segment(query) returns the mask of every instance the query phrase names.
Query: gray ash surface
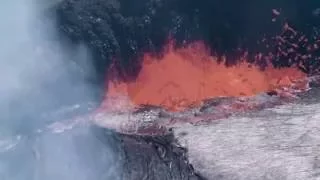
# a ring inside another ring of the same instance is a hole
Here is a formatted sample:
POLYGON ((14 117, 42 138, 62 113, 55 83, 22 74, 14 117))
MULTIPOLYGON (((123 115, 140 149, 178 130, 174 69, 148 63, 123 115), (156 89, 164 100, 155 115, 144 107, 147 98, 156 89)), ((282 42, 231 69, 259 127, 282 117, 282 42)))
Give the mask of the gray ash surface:
POLYGON ((318 100, 313 100, 313 104, 303 102, 284 105, 241 116, 236 116, 215 121, 215 123, 204 126, 189 126, 179 127, 174 130, 176 136, 180 144, 188 149, 188 153, 189 161, 200 174, 209 179, 259 179, 263 180, 266 179, 275 180, 279 179, 298 180, 314 180, 319 179, 319 168, 318 164, 319 150, 319 98, 314 96, 312 97, 318 100))

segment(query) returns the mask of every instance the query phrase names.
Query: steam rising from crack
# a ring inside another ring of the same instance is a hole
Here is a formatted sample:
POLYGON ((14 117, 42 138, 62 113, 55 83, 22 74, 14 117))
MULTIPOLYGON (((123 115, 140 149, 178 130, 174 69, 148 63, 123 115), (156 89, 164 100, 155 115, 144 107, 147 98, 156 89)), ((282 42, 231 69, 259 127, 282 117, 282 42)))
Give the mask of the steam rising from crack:
MULTIPOLYGON (((53 19, 44 18, 43 14, 50 3, 30 0, 3 0, 0 7, 0 32, 2 38, 0 42, 0 144, 0 179, 20 180, 33 179, 48 180, 52 179, 69 180, 77 180, 98 179, 102 178, 102 168, 105 172, 112 161, 110 150, 93 136, 89 128, 82 127, 72 131, 57 135, 50 132, 36 133, 37 129, 41 129, 48 124, 52 123, 53 119, 48 119, 45 115, 62 107, 69 107, 79 103, 94 101, 96 89, 85 81, 87 77, 95 75, 90 66, 90 54, 84 45, 76 48, 70 48, 58 41, 58 37, 55 33, 53 19), (100 155, 104 154, 104 158, 92 156, 92 154, 100 155), (95 167, 100 162, 104 164, 99 167, 95 167), (100 161, 93 164, 97 159, 100 161)), ((110 174, 103 173, 104 179, 109 178, 110 174)), ((63 119, 61 115, 57 115, 59 120, 63 119)), ((83 111, 87 111, 86 106, 83 111)))

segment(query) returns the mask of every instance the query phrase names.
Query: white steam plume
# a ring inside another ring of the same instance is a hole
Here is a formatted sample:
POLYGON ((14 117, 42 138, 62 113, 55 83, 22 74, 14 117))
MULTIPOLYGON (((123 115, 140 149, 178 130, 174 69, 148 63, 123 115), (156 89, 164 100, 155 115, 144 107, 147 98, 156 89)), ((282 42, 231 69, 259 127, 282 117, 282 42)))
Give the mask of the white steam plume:
POLYGON ((50 3, 33 0, 2 0, 0 7, 0 33, 1 37, 0 46, 0 179, 7 180, 94 180, 115 178, 117 173, 110 173, 115 160, 111 148, 102 143, 95 138, 89 128, 83 127, 59 135, 46 132, 37 135, 33 132, 49 123, 41 114, 76 103, 88 102, 94 99, 95 89, 85 81, 86 77, 93 75, 94 71, 90 65, 90 54, 83 45, 76 48, 67 47, 58 41, 55 25, 51 20, 44 18, 43 14, 44 10, 50 3))

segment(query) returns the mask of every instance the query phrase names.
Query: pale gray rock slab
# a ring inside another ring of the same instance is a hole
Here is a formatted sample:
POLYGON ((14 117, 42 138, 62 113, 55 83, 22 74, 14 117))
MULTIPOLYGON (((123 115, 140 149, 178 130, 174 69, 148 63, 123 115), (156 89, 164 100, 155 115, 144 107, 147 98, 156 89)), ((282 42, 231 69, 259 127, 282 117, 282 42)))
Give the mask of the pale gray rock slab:
POLYGON ((228 180, 258 180, 262 179, 271 180, 315 180, 320 179, 320 111, 320 104, 314 103, 309 105, 303 104, 292 104, 280 106, 254 113, 217 120, 207 125, 194 126, 188 125, 174 128, 175 135, 179 143, 184 147, 188 149, 188 159, 198 173, 209 179, 215 180, 219 179, 228 180))

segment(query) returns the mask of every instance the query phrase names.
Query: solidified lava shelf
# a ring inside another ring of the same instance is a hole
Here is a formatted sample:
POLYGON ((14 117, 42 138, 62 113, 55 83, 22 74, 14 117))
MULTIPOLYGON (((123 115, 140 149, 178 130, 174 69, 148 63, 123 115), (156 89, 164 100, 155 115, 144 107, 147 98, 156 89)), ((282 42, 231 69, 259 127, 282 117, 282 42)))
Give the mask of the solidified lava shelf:
MULTIPOLYGON (((204 106, 179 112, 169 112, 161 108, 153 106, 144 106, 129 112, 97 114, 93 119, 98 126, 108 129, 113 129, 126 139, 124 143, 128 151, 143 151, 146 141, 154 145, 160 142, 165 150, 160 150, 164 155, 174 149, 180 149, 181 154, 173 157, 184 157, 191 174, 198 174, 195 178, 212 180, 221 179, 294 179, 298 178, 305 179, 317 179, 318 175, 310 172, 316 171, 311 168, 316 162, 317 157, 316 148, 319 144, 317 140, 318 125, 317 121, 319 105, 319 99, 311 103, 309 98, 319 92, 318 87, 312 87, 309 91, 300 93, 293 99, 289 97, 281 97, 276 94, 269 94, 265 93, 249 98, 218 98, 210 100, 206 100, 204 106), (137 145, 132 147, 131 143, 137 145)), ((169 161, 175 164, 176 160, 174 158, 169 161)), ((176 179, 190 179, 185 176, 176 179)), ((313 86, 318 85, 317 81, 313 81, 313 86)))

